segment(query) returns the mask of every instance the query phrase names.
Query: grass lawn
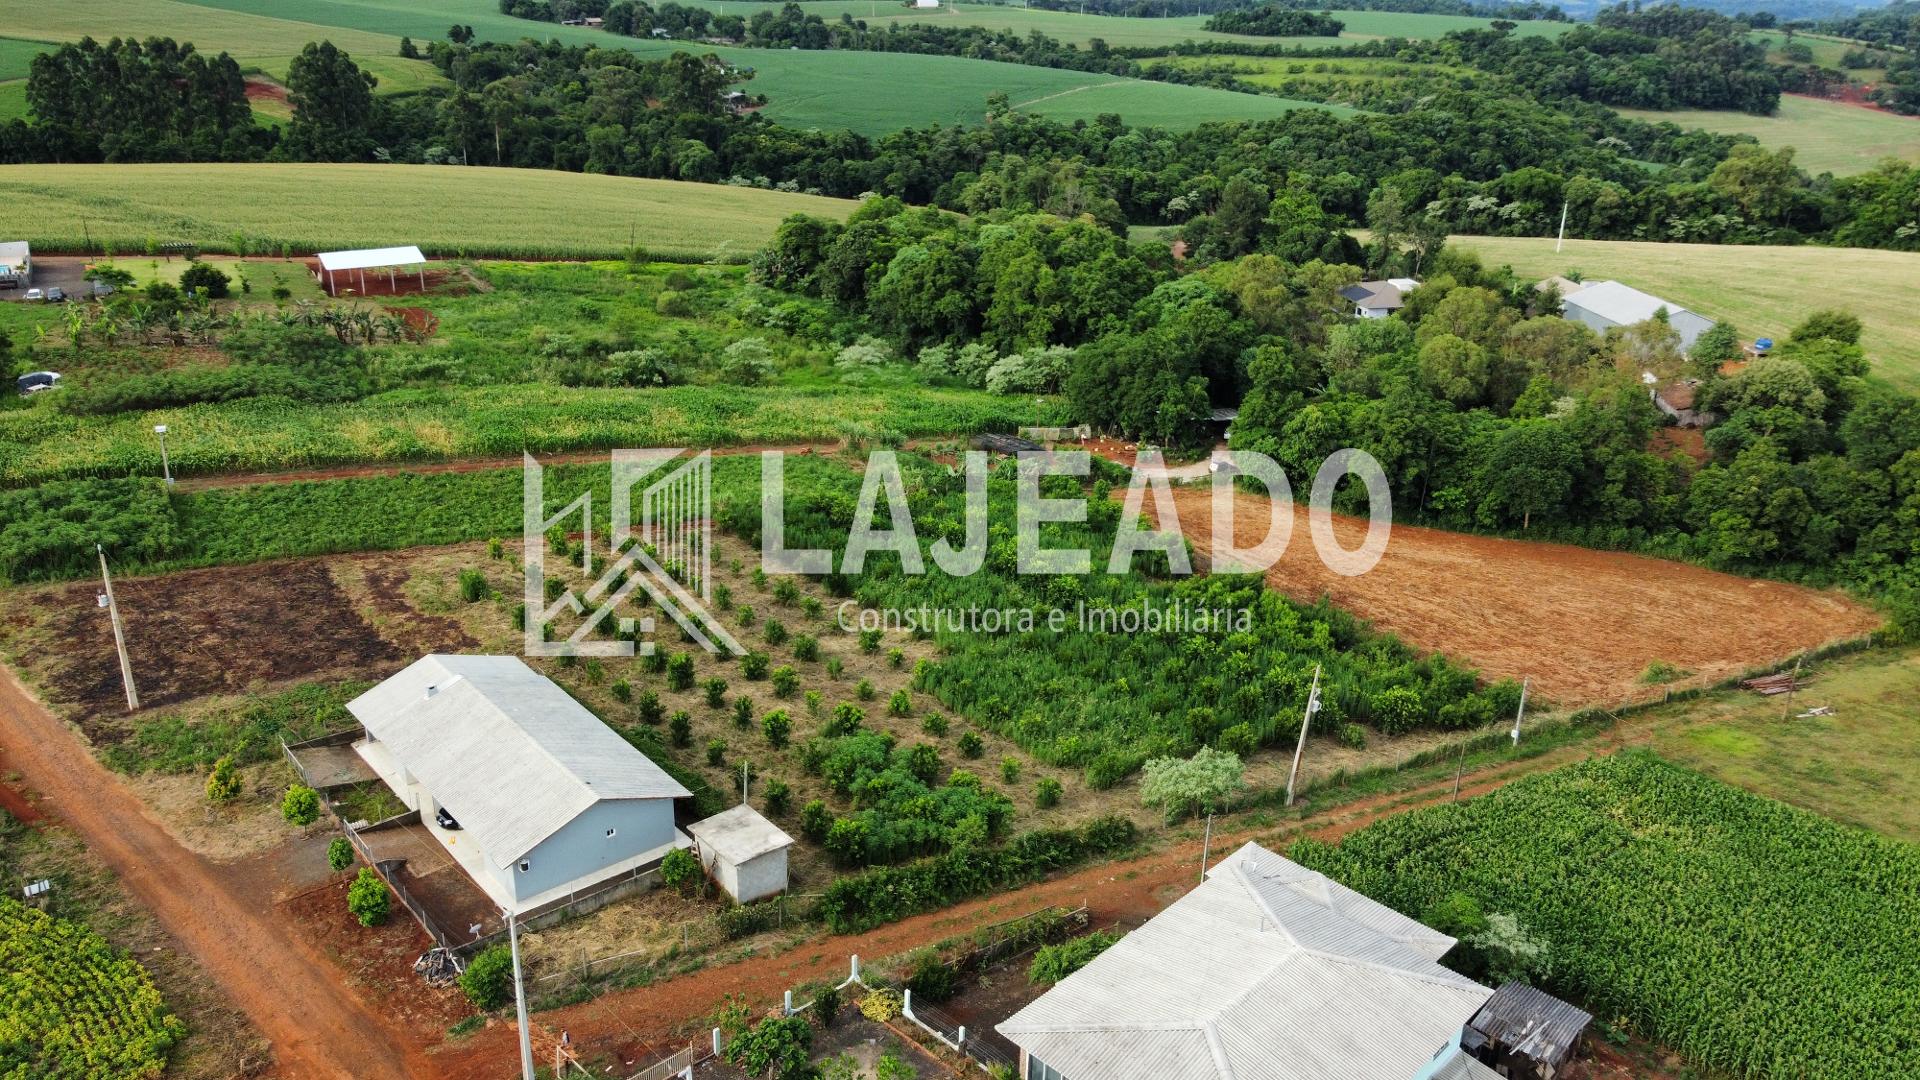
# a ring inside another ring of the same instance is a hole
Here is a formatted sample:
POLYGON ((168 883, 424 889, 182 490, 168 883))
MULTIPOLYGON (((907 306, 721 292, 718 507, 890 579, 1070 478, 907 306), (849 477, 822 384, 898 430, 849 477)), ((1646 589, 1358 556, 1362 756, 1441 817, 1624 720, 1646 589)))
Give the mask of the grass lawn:
MULTIPOLYGON (((232 281, 233 295, 242 296, 241 281, 250 282, 252 298, 264 302, 269 299, 274 287, 284 287, 290 290, 292 300, 325 301, 325 295, 302 261, 259 260, 213 255, 199 260, 228 274, 232 281)), ((140 256, 118 258, 106 264, 133 274, 137 289, 155 281, 177 284, 181 275, 192 263, 182 258, 164 259, 140 256)))
POLYGON ((1668 244, 1645 242, 1567 240, 1564 252, 1555 254, 1553 238, 1502 238, 1462 236, 1451 241, 1459 247, 1479 252, 1489 265, 1510 264, 1524 278, 1536 279, 1577 269, 1588 280, 1617 279, 1714 319, 1731 319, 1745 337, 1782 337, 1817 308, 1844 308, 1860 316, 1865 327, 1863 344, 1878 376, 1909 390, 1920 389, 1920 302, 1920 254, 1848 248, 1668 244))
POLYGON ((843 218, 855 205, 849 201, 747 188, 543 171, 392 165, 167 165, 0 166, 9 195, 8 217, 28 224, 30 241, 49 248, 72 244, 84 233, 126 252, 144 250, 146 238, 221 245, 239 231, 251 239, 289 243, 297 252, 418 242, 432 255, 495 254, 527 257, 617 255, 633 240, 659 254, 704 261, 744 257, 766 241, 781 218, 798 211, 843 218))
POLYGON ((1720 694, 1671 708, 1676 722, 1654 735, 1653 748, 1663 756, 1740 787, 1906 841, 1920 842, 1920 715, 1912 707, 1920 699, 1920 651, 1877 651, 1818 664, 1819 678, 1796 695, 1790 705, 1792 715, 1818 706, 1831 706, 1835 714, 1823 717, 1788 717, 1789 705, 1783 698, 1765 698, 1749 692, 1720 694))
POLYGON ((1687 129, 1698 128, 1718 133, 1742 133, 1754 135, 1765 147, 1794 146, 1796 162, 1813 174, 1828 171, 1840 176, 1863 173, 1888 156, 1920 164, 1920 119, 1837 102, 1789 95, 1783 96, 1775 116, 1760 116, 1730 111, 1689 110, 1669 112, 1623 109, 1619 113, 1649 122, 1670 122, 1687 129))

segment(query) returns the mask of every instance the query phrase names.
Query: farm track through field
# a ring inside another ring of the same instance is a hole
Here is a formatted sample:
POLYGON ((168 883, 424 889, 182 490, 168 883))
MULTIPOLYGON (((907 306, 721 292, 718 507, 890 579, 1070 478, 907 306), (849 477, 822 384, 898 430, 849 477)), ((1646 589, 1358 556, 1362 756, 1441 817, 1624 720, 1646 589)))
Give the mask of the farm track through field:
POLYGON ((21 774, 22 785, 45 797, 36 807, 57 817, 75 831, 181 947, 217 983, 275 1049, 276 1075, 303 1080, 405 1080, 433 1075, 429 1060, 352 995, 342 991, 338 973, 307 949, 281 922, 276 906, 252 896, 219 867, 180 847, 118 778, 108 772, 8 669, 0 669, 0 747, 4 747, 3 769, 21 774))
MULTIPOLYGON (((754 1008, 776 1007, 783 991, 804 983, 844 980, 851 954, 868 964, 967 933, 979 927, 1051 906, 1088 907, 1093 926, 1138 926, 1197 884, 1202 842, 1190 839, 1138 858, 1095 865, 1051 880, 965 902, 863 933, 806 941, 789 950, 712 967, 645 986, 610 992, 592 1001, 535 1014, 535 1028, 567 1032, 582 1057, 611 1053, 637 1067, 698 1037, 707 1018, 730 996, 738 996, 754 1008)), ((1217 831, 1212 838, 1210 865, 1250 840, 1278 849, 1303 837, 1333 842, 1368 824, 1415 808, 1441 804, 1454 798, 1454 780, 1450 779, 1337 806, 1323 816, 1284 826, 1217 831)), ((1486 794, 1518 779, 1590 756, 1646 743, 1653 720, 1623 720, 1599 739, 1465 774, 1459 791, 1462 799, 1486 794)), ((517 1030, 511 1024, 491 1026, 457 1046, 443 1047, 434 1054, 448 1080, 501 1080, 508 1075, 499 1065, 512 1059, 517 1030)))

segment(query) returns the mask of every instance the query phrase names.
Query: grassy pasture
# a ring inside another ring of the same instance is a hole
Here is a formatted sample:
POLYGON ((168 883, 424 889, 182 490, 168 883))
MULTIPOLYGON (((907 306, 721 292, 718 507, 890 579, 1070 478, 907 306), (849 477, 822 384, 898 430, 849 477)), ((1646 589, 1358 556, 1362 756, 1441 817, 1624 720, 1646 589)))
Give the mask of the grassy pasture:
POLYGON ((1920 388, 1920 321, 1912 316, 1920 307, 1920 254, 1848 248, 1724 246, 1568 239, 1564 252, 1555 255, 1553 238, 1460 237, 1450 241, 1458 247, 1478 252, 1489 265, 1510 264, 1524 278, 1540 278, 1578 269, 1589 281, 1612 277, 1712 318, 1731 319, 1748 339, 1760 336, 1782 337, 1810 313, 1821 308, 1844 308, 1861 317, 1864 327, 1863 344, 1878 376, 1909 390, 1920 388))
POLYGON ((766 241, 781 218, 799 211, 841 219, 853 208, 850 201, 746 188, 541 171, 395 165, 160 165, 0 166, 9 199, 0 209, 0 233, 18 234, 48 249, 76 246, 84 234, 124 252, 141 252, 147 239, 196 242, 213 249, 236 233, 305 251, 413 242, 438 255, 465 253, 517 256, 610 256, 625 250, 631 238, 655 253, 702 261, 743 257, 766 241))
POLYGON ((1908 842, 1920 842, 1920 724, 1910 705, 1920 698, 1920 652, 1878 650, 1817 665, 1819 676, 1791 702, 1734 690, 1668 709, 1676 722, 1658 725, 1652 744, 1657 753, 1722 781, 1908 842), (1834 715, 1808 718, 1797 715, 1820 706, 1831 706, 1834 715))
POLYGON ((23 79, 0 82, 0 123, 6 123, 15 119, 25 119, 29 112, 26 81, 23 79))
POLYGON ((1688 110, 1669 112, 1621 109, 1621 114, 1652 123, 1670 122, 1687 129, 1698 128, 1725 134, 1752 134, 1766 147, 1794 146, 1796 162, 1814 174, 1826 171, 1843 176, 1866 171, 1888 156, 1920 164, 1920 119, 1832 101, 1790 95, 1782 97, 1775 116, 1759 116, 1729 111, 1688 110))

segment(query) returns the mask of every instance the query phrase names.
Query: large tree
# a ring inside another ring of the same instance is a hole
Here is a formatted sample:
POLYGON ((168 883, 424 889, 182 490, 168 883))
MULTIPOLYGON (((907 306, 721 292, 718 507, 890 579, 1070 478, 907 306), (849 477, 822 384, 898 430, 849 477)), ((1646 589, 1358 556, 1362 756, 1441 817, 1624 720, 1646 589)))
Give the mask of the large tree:
POLYGON ((346 52, 326 41, 308 44, 290 65, 288 79, 289 101, 295 113, 283 141, 283 152, 296 160, 350 162, 370 160, 376 147, 373 135, 375 77, 361 70, 346 52))

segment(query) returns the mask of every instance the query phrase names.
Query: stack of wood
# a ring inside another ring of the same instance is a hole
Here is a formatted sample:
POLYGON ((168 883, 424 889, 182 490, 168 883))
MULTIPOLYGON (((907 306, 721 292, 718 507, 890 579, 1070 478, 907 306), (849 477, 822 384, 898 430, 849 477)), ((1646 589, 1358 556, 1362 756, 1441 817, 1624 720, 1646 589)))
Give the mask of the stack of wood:
POLYGON ((430 987, 443 988, 454 984, 463 972, 465 966, 456 955, 448 950, 436 947, 431 949, 415 961, 414 970, 423 977, 430 987))
POLYGON ((1742 687, 1764 695, 1771 696, 1797 691, 1805 686, 1810 680, 1810 676, 1802 675, 1790 671, 1744 680, 1740 683, 1742 687))

